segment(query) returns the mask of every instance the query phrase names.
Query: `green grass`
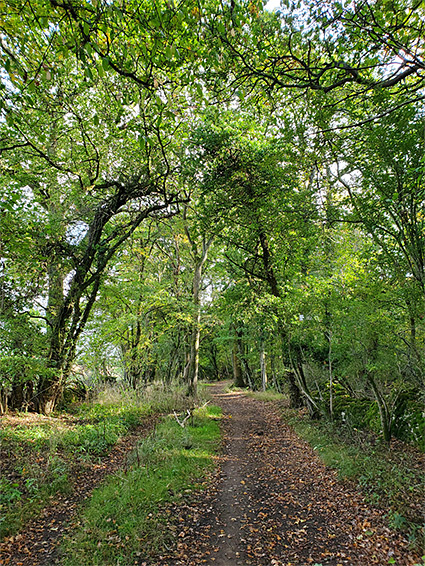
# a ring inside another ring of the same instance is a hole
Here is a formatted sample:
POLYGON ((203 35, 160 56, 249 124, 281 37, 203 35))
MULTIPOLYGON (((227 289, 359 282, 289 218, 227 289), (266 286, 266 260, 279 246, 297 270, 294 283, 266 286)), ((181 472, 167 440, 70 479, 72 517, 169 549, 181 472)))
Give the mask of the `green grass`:
POLYGON ((192 405, 193 400, 187 398, 182 387, 165 388, 159 384, 152 384, 140 395, 130 391, 110 387, 100 390, 95 401, 76 406, 71 413, 60 413, 51 418, 23 414, 14 415, 14 426, 5 424, 0 431, 0 445, 8 463, 7 470, 0 475, 0 539, 6 536, 15 534, 48 503, 50 497, 59 493, 69 493, 71 488, 69 480, 78 468, 106 455, 119 439, 141 423, 144 418, 154 414, 181 410, 192 405), (16 424, 17 419, 23 424, 16 424))
POLYGON ((260 390, 254 391, 248 388, 244 388, 236 387, 231 383, 226 389, 227 392, 240 392, 249 397, 260 400, 267 401, 280 401, 285 399, 285 395, 280 393, 274 389, 270 388, 265 391, 260 390))
POLYGON ((0 476, 0 538, 18 532, 22 526, 46 504, 50 496, 60 493, 69 493, 70 489, 69 479, 78 461, 87 463, 87 458, 103 456, 108 452, 118 439, 140 423, 142 412, 129 408, 109 417, 103 417, 101 422, 87 422, 75 425, 68 429, 62 427, 60 420, 27 427, 20 426, 6 427, 1 431, 0 440, 3 449, 9 454, 9 458, 15 462, 14 467, 16 479, 12 480, 5 476, 0 476))
POLYGON ((303 439, 307 440, 325 464, 337 470, 340 479, 349 479, 357 483, 370 503, 388 510, 387 517, 390 528, 402 530, 408 534, 413 546, 418 546, 423 536, 423 519, 411 503, 424 501, 424 484, 421 470, 412 466, 408 455, 404 458, 391 452, 385 444, 360 435, 357 431, 346 428, 342 429, 325 421, 312 421, 295 410, 284 409, 284 418, 303 439))
POLYGON ((261 391, 246 391, 245 394, 250 397, 260 400, 267 401, 279 401, 284 399, 285 397, 284 395, 274 390, 270 389, 271 390, 261 391))
POLYGON ((52 434, 52 426, 49 424, 42 424, 29 428, 24 426, 8 427, 7 426, 0 430, 0 441, 2 445, 7 444, 17 444, 26 445, 34 451, 38 450, 44 446, 47 445, 52 434))
POLYGON ((195 488, 214 464, 213 457, 217 449, 220 437, 218 421, 220 408, 208 406, 195 412, 192 422, 183 429, 173 417, 167 417, 157 428, 153 434, 142 442, 133 453, 133 466, 128 470, 113 476, 100 488, 95 491, 88 505, 82 512, 79 527, 65 540, 63 566, 71 566, 89 563, 93 566, 112 564, 116 565, 133 564, 136 559, 147 558, 172 543, 173 536, 167 525, 169 518, 163 507, 182 498, 186 492, 195 488))
POLYGON ((0 538, 16 533, 32 518, 42 509, 50 497, 58 493, 68 494, 71 490, 69 480, 69 467, 67 462, 59 457, 53 456, 41 465, 36 462, 24 466, 21 471, 22 477, 20 482, 12 481, 6 478, 0 478, 0 538))

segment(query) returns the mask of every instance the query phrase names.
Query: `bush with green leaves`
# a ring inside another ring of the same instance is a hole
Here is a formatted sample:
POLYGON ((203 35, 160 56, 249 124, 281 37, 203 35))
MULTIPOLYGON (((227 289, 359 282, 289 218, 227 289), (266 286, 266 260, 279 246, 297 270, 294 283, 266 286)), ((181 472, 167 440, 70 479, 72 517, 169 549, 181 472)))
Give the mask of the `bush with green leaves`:
POLYGON ((34 394, 34 388, 39 379, 51 377, 55 371, 46 366, 46 360, 40 358, 21 355, 9 355, 0 357, 0 413, 5 412, 8 407, 21 409, 24 408, 29 409, 33 408, 34 394))

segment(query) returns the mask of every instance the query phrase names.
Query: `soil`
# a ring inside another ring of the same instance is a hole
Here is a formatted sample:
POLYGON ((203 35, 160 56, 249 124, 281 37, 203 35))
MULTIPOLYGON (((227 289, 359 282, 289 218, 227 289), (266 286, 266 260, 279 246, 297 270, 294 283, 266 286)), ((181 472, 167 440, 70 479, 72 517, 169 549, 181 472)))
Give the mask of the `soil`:
POLYGON ((227 393, 221 384, 213 385, 213 403, 223 407, 225 442, 217 476, 205 491, 193 501, 168 511, 169 515, 175 517, 177 541, 177 548, 167 556, 162 556, 151 562, 142 561, 138 563, 154 566, 193 566, 203 564, 219 566, 295 566, 312 565, 335 566, 351 564, 357 566, 385 565, 410 566, 421 561, 410 549, 406 538, 387 527, 383 512, 368 505, 353 483, 339 481, 336 472, 323 465, 312 448, 295 434, 293 430, 283 422, 276 404, 247 397, 237 392, 227 393))

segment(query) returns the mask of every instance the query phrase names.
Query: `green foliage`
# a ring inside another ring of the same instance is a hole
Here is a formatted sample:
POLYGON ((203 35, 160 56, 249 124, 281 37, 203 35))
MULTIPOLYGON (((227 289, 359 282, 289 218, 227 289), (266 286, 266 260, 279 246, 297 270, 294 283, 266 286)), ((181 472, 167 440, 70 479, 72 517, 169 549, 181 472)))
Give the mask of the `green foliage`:
POLYGON ((23 493, 19 490, 19 483, 13 483, 10 481, 5 479, 1 479, 0 484, 0 509, 2 509, 4 505, 9 505, 14 502, 20 499, 23 493))
POLYGON ((104 454, 109 448, 115 444, 119 437, 125 432, 125 428, 119 423, 110 423, 105 420, 104 424, 94 425, 89 424, 70 431, 61 439, 61 443, 69 450, 75 453, 82 452, 97 455, 104 454))
MULTIPOLYGON (((23 7, 12 1, 4 14, 0 111, 2 166, 0 227, 2 234, 0 318, 0 408, 52 410, 72 369, 78 350, 82 373, 91 381, 123 381, 136 390, 158 379, 168 383, 188 375, 188 353, 193 336, 195 245, 214 236, 201 304, 200 372, 204 378, 231 377, 233 366, 242 383, 260 387, 259 350, 274 386, 300 394, 311 412, 367 428, 423 446, 424 428, 420 397, 405 398, 405 394, 423 389, 425 370, 424 174, 422 97, 423 77, 422 35, 423 3, 411 5, 404 0, 373 5, 285 1, 276 13, 268 12, 260 1, 222 3, 189 1, 178 6, 164 0, 154 3, 54 5, 32 0, 23 7), (332 380, 344 382, 345 394, 333 390, 332 380)), ((130 411, 103 425, 101 419, 66 441, 88 453, 105 449, 139 417, 130 411)))
POLYGON ((90 560, 91 564, 126 563, 140 557, 145 559, 173 542, 174 536, 167 514, 162 512, 166 504, 181 499, 183 495, 196 488, 207 470, 213 466, 213 455, 218 447, 219 429, 216 421, 219 411, 217 407, 208 407, 194 413, 193 425, 182 428, 171 416, 160 424, 152 435, 142 442, 133 455, 133 466, 125 472, 110 478, 103 487, 96 490, 90 503, 83 512, 81 527, 66 537, 64 548, 64 564, 69 566, 90 560))
POLYGON ((40 449, 48 444, 52 435, 52 431, 53 427, 48 424, 42 424, 37 426, 29 427, 17 425, 16 427, 10 427, 4 426, 0 432, 0 436, 3 443, 8 444, 26 444, 36 451, 40 449))
POLYGON ((24 464, 19 465, 20 476, 18 482, 13 483, 5 478, 0 478, 0 538, 15 533, 20 530, 27 521, 37 514, 50 497, 59 493, 68 494, 70 490, 70 468, 68 463, 62 458, 51 453, 45 462, 41 463, 33 459, 24 459, 24 464))
POLYGON ((108 406, 93 404, 95 405, 83 405, 78 413, 78 418, 86 422, 82 424, 75 424, 70 430, 57 428, 54 423, 47 423, 29 427, 25 426, 5 427, 0 432, 1 441, 7 446, 25 445, 29 449, 39 452, 42 448, 51 447, 62 449, 71 453, 86 453, 99 455, 103 454, 124 434, 129 430, 140 424, 142 418, 152 413, 151 407, 129 406, 108 406))
POLYGON ((425 419, 423 399, 419 392, 412 388, 409 390, 403 390, 400 394, 397 400, 397 406, 393 416, 393 430, 396 437, 406 441, 414 441, 425 453, 425 419))
MULTIPOLYGON (((58 402, 62 377, 68 378, 75 356, 76 347, 109 266, 139 225, 152 216, 157 221, 177 214, 184 182, 181 178, 181 144, 189 121, 184 116, 188 93, 179 91, 187 82, 187 61, 184 53, 192 53, 191 45, 197 43, 197 34, 189 31, 188 22, 163 3, 134 11, 133 17, 112 5, 106 11, 99 6, 98 17, 93 21, 90 9, 82 26, 65 16, 66 8, 47 6, 37 0, 20 11, 11 3, 3 30, 9 48, 0 56, 7 65, 0 94, 3 117, 1 124, 2 177, 0 200, 5 203, 0 222, 5 244, 2 248, 2 293, 6 289, 7 318, 26 315, 39 321, 40 352, 57 371, 55 376, 38 376, 35 409, 50 412, 58 402), (180 39, 182 54, 177 47, 180 39)), ((22 354, 25 346, 20 343, 6 349, 22 354)), ((197 20, 189 16, 193 26, 197 20)))
MULTIPOLYGON (((335 384, 334 391, 333 402, 334 418, 340 422, 346 424, 351 427, 359 429, 368 429, 378 434, 381 432, 377 402, 369 398, 358 398, 350 396, 347 391, 335 384)), ((329 403, 329 390, 324 395, 324 400, 327 407, 329 403)))
POLYGON ((180 377, 183 355, 178 345, 189 330, 191 319, 191 270, 177 275, 178 265, 190 263, 189 245, 180 219, 173 219, 165 226, 152 225, 138 229, 130 246, 115 258, 113 275, 105 279, 93 314, 88 324, 88 339, 79 358, 94 380, 108 379, 112 375, 115 380, 124 381, 130 388, 139 389, 154 380, 170 381, 175 377, 180 377))
MULTIPOLYGON (((336 381, 333 385, 333 419, 337 422, 353 429, 369 431, 379 435, 382 431, 378 404, 376 400, 370 397, 364 397, 360 392, 356 397, 336 381)), ((392 406, 391 417, 391 432, 394 437, 414 444, 423 451, 425 450, 424 438, 425 422, 425 417, 419 393, 414 389, 408 390, 401 388, 392 406)), ((330 399, 329 387, 325 387, 322 393, 323 414, 327 416, 330 399)))
POLYGON ((29 357, 21 355, 15 355, 11 356, 2 356, 0 359, 0 387, 10 388, 12 385, 23 384, 27 382, 35 382, 42 377, 51 376, 55 372, 50 368, 46 367, 46 362, 44 359, 40 358, 29 357))
POLYGON ((270 389, 266 391, 245 391, 244 394, 250 397, 264 401, 281 401, 286 397, 281 393, 270 389))

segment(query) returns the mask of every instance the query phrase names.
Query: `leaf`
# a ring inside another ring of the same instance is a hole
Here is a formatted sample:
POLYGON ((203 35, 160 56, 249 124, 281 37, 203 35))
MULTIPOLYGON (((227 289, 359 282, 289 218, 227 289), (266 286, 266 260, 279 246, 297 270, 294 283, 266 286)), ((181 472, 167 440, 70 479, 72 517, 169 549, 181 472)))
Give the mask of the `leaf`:
POLYGON ((105 73, 104 67, 103 66, 102 61, 98 61, 97 66, 98 73, 100 77, 104 77, 105 73))

